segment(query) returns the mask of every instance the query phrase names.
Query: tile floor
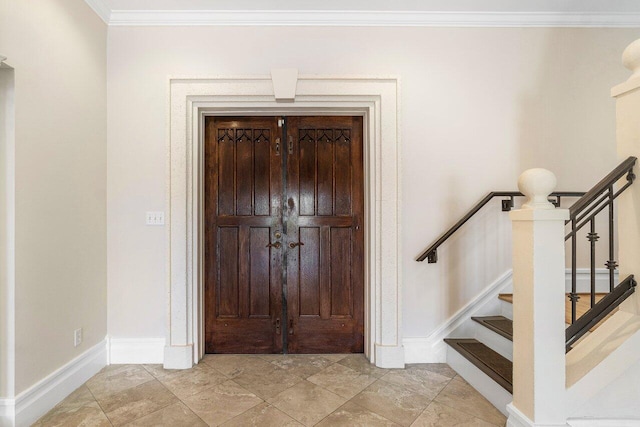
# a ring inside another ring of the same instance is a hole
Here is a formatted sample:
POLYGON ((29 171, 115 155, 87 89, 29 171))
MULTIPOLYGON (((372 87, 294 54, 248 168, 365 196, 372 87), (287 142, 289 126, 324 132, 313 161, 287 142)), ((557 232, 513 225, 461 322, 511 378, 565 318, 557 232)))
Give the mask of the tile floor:
POLYGON ((410 365, 404 370, 389 370, 374 367, 361 355, 207 355, 200 364, 189 370, 179 371, 165 370, 159 365, 112 365, 105 368, 37 422, 36 426, 234 426, 240 427, 253 426, 267 427, 296 426, 416 426, 445 427, 452 426, 485 427, 505 426, 504 416, 445 364, 410 365))

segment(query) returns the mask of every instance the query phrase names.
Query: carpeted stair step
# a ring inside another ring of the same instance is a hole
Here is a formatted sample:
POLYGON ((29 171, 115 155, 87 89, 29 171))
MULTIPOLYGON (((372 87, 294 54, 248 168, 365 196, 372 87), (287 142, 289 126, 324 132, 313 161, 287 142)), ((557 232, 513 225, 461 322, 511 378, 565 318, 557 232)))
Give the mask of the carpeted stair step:
POLYGON ((485 345, 475 339, 466 339, 446 338, 445 342, 483 372, 510 393, 513 393, 513 363, 485 345))
POLYGON ((513 321, 503 316, 485 316, 483 317, 472 317, 472 320, 480 324, 502 336, 508 340, 513 341, 513 321))

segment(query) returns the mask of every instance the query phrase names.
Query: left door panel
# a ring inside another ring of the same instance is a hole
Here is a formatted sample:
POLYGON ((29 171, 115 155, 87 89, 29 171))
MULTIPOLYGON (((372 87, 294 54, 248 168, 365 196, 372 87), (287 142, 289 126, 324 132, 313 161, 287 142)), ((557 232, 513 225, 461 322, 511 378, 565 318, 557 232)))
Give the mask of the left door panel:
POLYGON ((283 255, 282 224, 282 171, 280 130, 276 117, 206 117, 204 191, 205 201, 205 349, 207 353, 282 353, 282 259, 283 255))

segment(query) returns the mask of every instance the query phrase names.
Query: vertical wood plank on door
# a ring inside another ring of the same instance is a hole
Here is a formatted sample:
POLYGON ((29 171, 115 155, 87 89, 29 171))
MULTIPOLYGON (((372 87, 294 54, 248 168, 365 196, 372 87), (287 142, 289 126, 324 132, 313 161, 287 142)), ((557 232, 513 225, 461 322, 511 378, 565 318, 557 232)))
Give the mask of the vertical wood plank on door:
POLYGON ((249 252, 250 262, 250 275, 249 298, 250 304, 249 317, 269 317, 271 272, 269 248, 265 247, 269 243, 270 229, 265 227, 252 227, 250 230, 250 247, 249 252))
POLYGON ((270 174, 271 170, 270 163, 270 133, 269 129, 256 129, 254 132, 254 191, 254 215, 265 216, 269 216, 271 207, 270 202, 271 197, 270 190, 270 174))
POLYGON ((236 184, 237 188, 236 199, 236 215, 253 215, 253 181, 254 177, 253 168, 254 163, 252 129, 236 129, 236 184))
POLYGON ((299 234, 300 241, 304 242, 304 245, 299 247, 300 271, 300 314, 306 316, 320 316, 320 277, 319 273, 320 261, 320 229, 317 227, 300 227, 299 234))
POLYGON ((238 272, 239 238, 239 230, 235 227, 224 227, 219 229, 218 234, 219 238, 218 243, 218 248, 220 248, 218 255, 219 262, 218 299, 218 312, 221 317, 237 317, 239 314, 239 276, 238 272))
POLYGON ((330 252, 331 264, 330 268, 331 282, 330 296, 331 316, 352 316, 351 306, 352 300, 351 256, 352 250, 352 235, 350 228, 336 227, 332 227, 330 233, 330 252))

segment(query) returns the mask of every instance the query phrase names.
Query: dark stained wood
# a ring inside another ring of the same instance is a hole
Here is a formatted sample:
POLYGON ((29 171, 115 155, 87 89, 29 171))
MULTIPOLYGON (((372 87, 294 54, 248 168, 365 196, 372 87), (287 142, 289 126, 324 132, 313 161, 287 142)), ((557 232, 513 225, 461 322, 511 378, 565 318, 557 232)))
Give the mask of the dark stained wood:
POLYGON ((454 339, 450 338, 444 340, 446 343, 472 363, 500 385, 510 393, 513 393, 513 363, 482 343, 474 339, 454 339))
POLYGON ((276 321, 282 317, 282 265, 283 249, 268 248, 267 244, 276 241, 275 232, 282 232, 282 159, 276 152, 276 138, 282 138, 275 118, 211 117, 206 120, 204 191, 205 195, 205 349, 207 353, 282 353, 282 334, 276 332, 276 321))
POLYGON ((362 352, 364 347, 364 205, 363 151, 362 146, 362 117, 288 117, 287 132, 293 143, 293 154, 289 155, 287 169, 286 207, 287 243, 302 242, 303 246, 287 247, 287 291, 288 325, 293 326, 288 335, 288 353, 331 353, 362 352))
POLYGON ((287 135, 283 135, 275 117, 211 117, 206 119, 205 158, 205 349, 207 353, 278 353, 283 351, 286 339, 288 353, 333 353, 364 352, 364 179, 361 117, 287 117, 287 135), (280 241, 280 249, 266 246, 280 241), (277 139, 281 149, 276 150, 277 139), (279 319, 280 329, 275 328, 279 319))

